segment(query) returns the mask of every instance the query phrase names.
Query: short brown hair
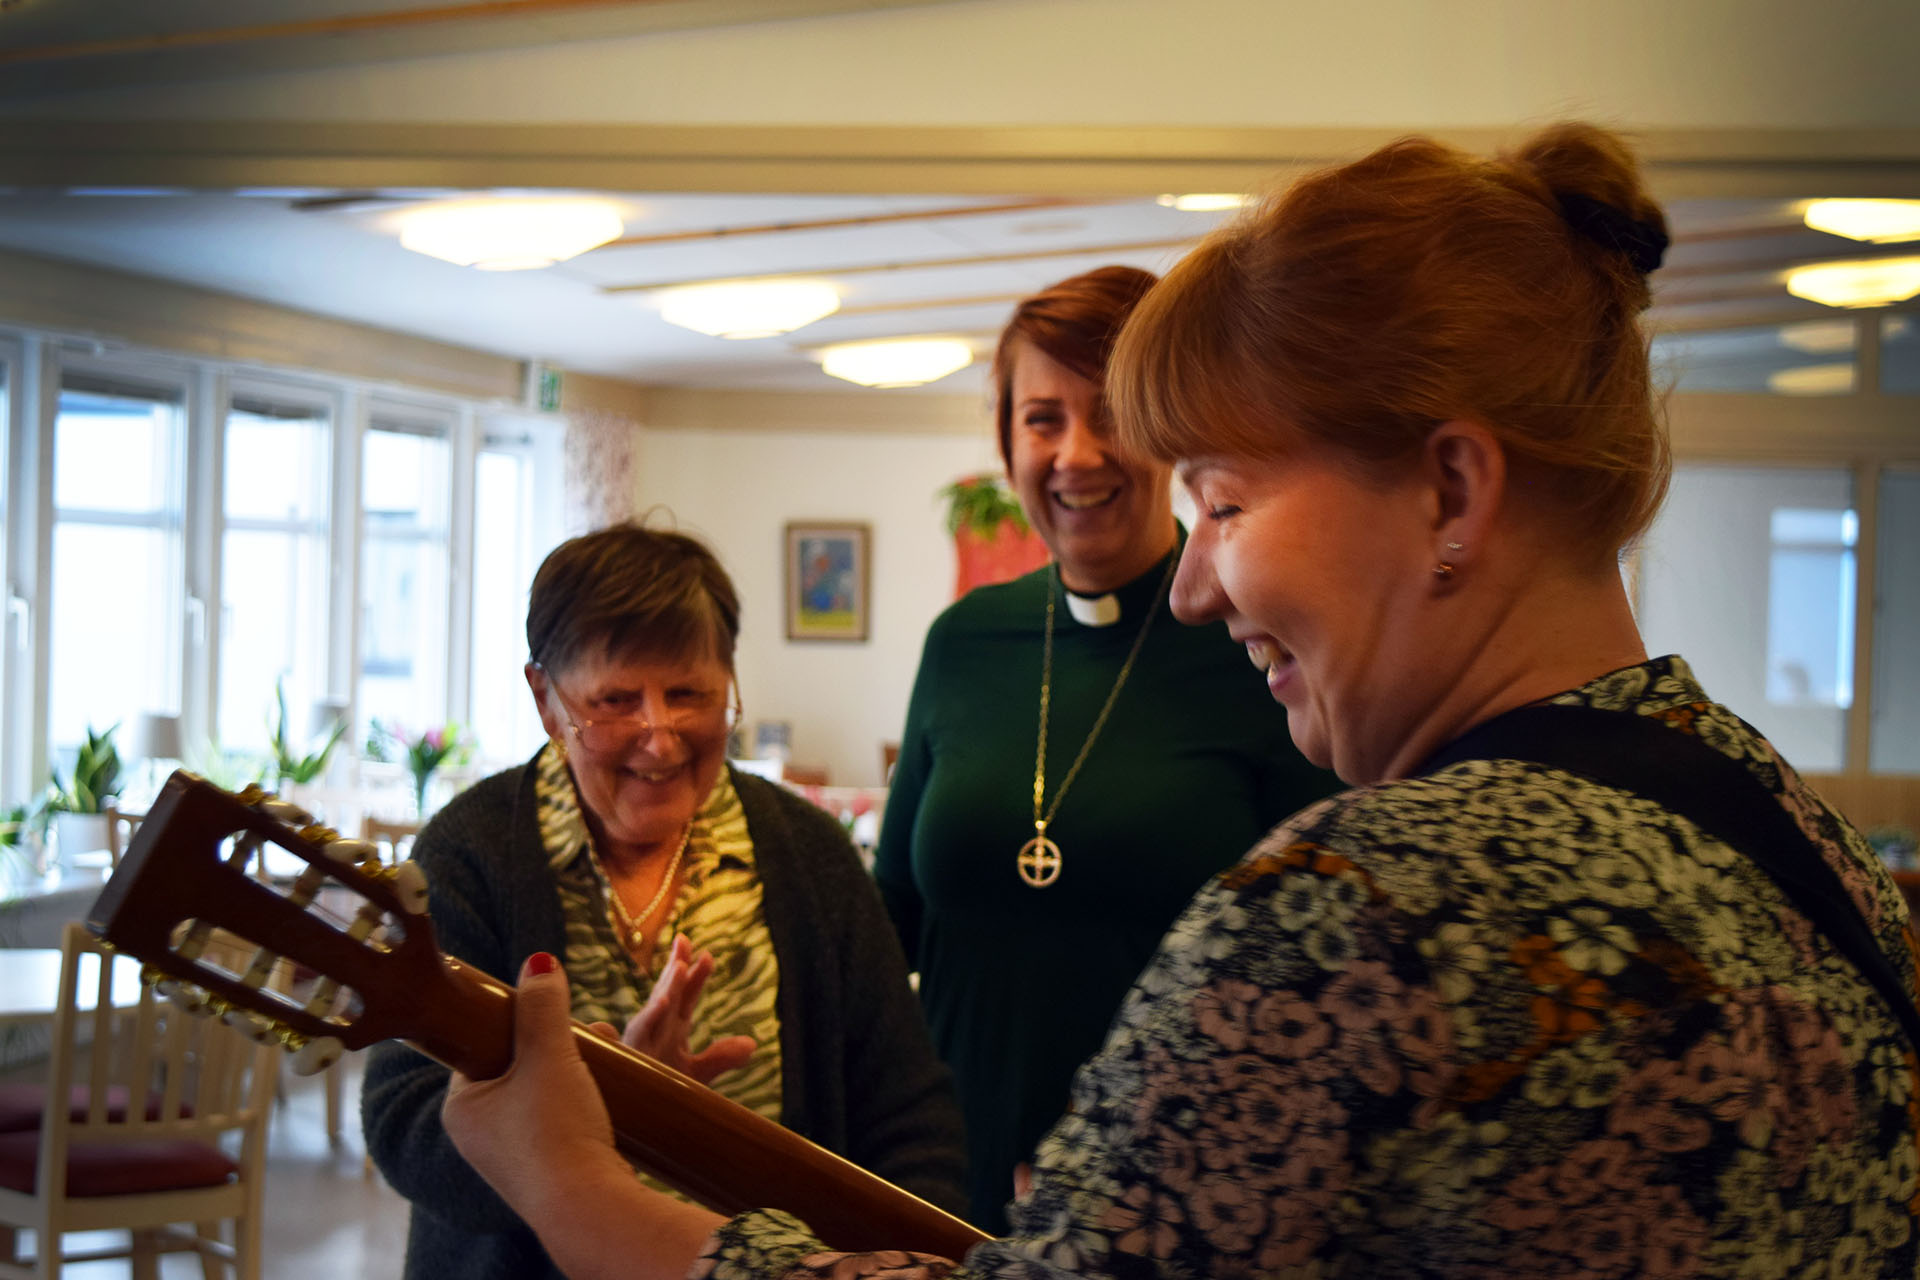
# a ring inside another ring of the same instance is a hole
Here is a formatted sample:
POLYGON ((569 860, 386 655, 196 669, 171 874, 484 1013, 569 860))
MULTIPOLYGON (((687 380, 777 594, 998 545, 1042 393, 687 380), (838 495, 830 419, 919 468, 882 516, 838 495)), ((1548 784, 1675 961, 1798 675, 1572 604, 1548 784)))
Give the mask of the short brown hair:
POLYGON ((737 640, 740 604, 733 583, 709 548, 689 535, 624 522, 567 540, 553 550, 538 569, 530 589, 526 631, 531 661, 557 673, 596 647, 616 657, 640 654, 679 657, 710 653, 731 669, 737 640))
POLYGON ((1077 375, 1097 384, 1102 382, 1116 338, 1138 302, 1156 282, 1156 275, 1138 268, 1113 265, 1063 280, 1021 301, 1000 336, 992 363, 999 447, 1004 462, 1011 468, 1012 364, 1015 345, 1025 341, 1077 375))
POLYGON ((1629 232, 1665 243, 1665 218, 1644 189, 1633 155, 1617 136, 1591 126, 1565 123, 1536 134, 1516 152, 1487 161, 1421 137, 1393 143, 1356 162, 1307 177, 1203 241, 1137 308, 1113 355, 1108 390, 1124 446, 1161 458, 1272 454, 1296 431, 1376 468, 1414 458, 1435 425, 1455 418, 1479 421, 1499 436, 1523 493, 1533 493, 1576 555, 1615 553, 1644 530, 1665 494, 1670 456, 1650 385, 1647 338, 1637 320, 1651 298, 1643 267, 1618 245, 1576 230, 1564 208, 1603 205, 1629 232))

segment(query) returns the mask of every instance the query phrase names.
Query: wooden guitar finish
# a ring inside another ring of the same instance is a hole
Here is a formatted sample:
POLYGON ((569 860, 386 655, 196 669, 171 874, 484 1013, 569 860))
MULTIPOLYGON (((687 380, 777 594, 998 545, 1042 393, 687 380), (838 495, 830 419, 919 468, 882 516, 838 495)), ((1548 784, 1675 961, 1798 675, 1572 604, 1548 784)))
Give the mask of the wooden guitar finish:
MULTIPOLYGON (((495 978, 440 952, 418 896, 411 903, 395 870, 358 857, 365 847, 318 825, 296 829, 183 770, 170 778, 89 915, 88 926, 115 947, 211 1000, 213 1011, 246 1010, 268 1021, 236 1015, 295 1050, 328 1036, 351 1050, 396 1037, 476 1079, 493 1078, 510 1062, 513 990, 495 978), (239 975, 200 961, 188 939, 211 928, 237 934, 262 950, 249 972, 239 975), (253 851, 267 841, 303 860, 309 867, 285 893, 247 874, 253 851), (319 973, 323 988, 303 1005, 258 981, 277 955, 319 973), (372 937, 363 942, 310 905, 323 885, 364 898, 354 932, 372 937)), ((606 1102, 620 1149, 628 1159, 704 1205, 728 1216, 757 1206, 787 1210, 836 1250, 910 1249, 958 1260, 985 1235, 977 1229, 679 1073, 575 1023, 575 1041, 606 1102)))

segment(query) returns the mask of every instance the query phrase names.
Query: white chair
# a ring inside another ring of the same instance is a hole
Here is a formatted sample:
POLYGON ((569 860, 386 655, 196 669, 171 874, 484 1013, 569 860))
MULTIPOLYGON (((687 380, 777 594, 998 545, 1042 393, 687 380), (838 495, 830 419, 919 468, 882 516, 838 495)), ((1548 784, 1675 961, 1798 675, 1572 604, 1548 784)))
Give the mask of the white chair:
MULTIPOLYGON (((52 1280, 66 1263, 130 1257, 136 1280, 157 1276, 158 1253, 193 1249, 211 1277, 222 1262, 237 1280, 257 1280, 260 1270, 260 1230, 267 1123, 278 1048, 253 1043, 218 1021, 186 1014, 145 988, 137 1005, 115 1009, 111 999, 111 966, 117 962, 78 923, 69 923, 63 936, 61 983, 53 1031, 47 1097, 72 1102, 46 1108, 37 1132, 0 1134, 0 1276, 52 1280), (66 1232, 117 1230, 131 1232, 130 1246, 67 1256, 61 1246, 66 1232), (18 1231, 35 1232, 34 1257, 18 1256, 18 1231), (232 1221, 231 1239, 223 1239, 220 1225, 232 1221)), ((245 958, 221 960, 228 968, 245 967, 245 958)))

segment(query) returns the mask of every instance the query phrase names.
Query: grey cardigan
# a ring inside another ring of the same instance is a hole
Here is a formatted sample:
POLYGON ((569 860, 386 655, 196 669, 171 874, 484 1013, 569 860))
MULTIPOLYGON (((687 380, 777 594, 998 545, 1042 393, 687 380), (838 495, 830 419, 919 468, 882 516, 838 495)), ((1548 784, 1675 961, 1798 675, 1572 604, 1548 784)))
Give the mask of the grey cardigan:
MULTIPOLYGON (((778 1010, 784 1075, 781 1123, 949 1211, 964 1212, 962 1130, 949 1076, 932 1051, 900 949, 876 890, 832 817, 772 783, 734 773, 763 885, 764 911, 779 966, 778 1010)), ((413 1203, 404 1275, 417 1279, 559 1277, 534 1235, 457 1153, 440 1122, 448 1070, 400 1043, 385 1043, 372 1050, 363 1083, 362 1113, 368 1151, 392 1186, 413 1203)), ((535 820, 534 769, 523 765, 486 779, 450 803, 422 832, 413 852, 429 879, 431 915, 441 949, 508 981, 536 950, 564 956, 563 918, 535 820)))

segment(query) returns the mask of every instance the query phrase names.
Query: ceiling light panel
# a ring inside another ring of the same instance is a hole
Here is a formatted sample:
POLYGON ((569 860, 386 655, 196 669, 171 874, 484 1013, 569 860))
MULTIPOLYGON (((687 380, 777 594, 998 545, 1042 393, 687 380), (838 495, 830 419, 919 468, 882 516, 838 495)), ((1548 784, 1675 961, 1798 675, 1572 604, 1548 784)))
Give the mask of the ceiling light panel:
POLYGON ((738 281, 665 290, 657 296, 661 314, 669 323, 713 336, 736 340, 766 337, 790 332, 834 313, 840 306, 840 295, 834 287, 821 281, 786 280, 782 281, 738 281))
POLYGON ((1788 272, 1786 287, 1792 295, 1830 306, 1854 308, 1888 305, 1920 295, 1920 256, 1818 264, 1788 272))
POLYGON ((1832 234, 1875 243, 1896 243, 1920 239, 1920 200, 1890 199, 1830 199, 1814 201, 1803 214, 1807 227, 1832 234))
POLYGON ((401 245, 411 250, 460 265, 486 270, 525 270, 550 266, 620 237, 624 229, 623 217, 611 202, 584 198, 503 197, 462 200, 427 205, 399 213, 401 245))
POLYGON ((835 345, 821 351, 822 368, 830 375, 865 386, 880 388, 917 386, 936 381, 970 365, 974 357, 970 344, 957 338, 910 338, 835 345))

